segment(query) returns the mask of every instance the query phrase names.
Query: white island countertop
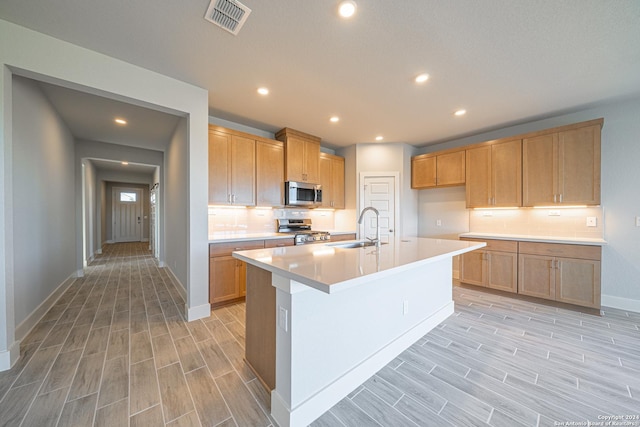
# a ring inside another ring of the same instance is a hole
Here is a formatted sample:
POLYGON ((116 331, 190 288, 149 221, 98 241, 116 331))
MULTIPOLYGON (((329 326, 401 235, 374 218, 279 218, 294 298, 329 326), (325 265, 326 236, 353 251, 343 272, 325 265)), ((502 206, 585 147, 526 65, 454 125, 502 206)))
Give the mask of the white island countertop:
POLYGON ((255 266, 327 293, 331 293, 367 283, 373 279, 378 279, 430 263, 484 247, 486 243, 412 237, 402 239, 395 243, 381 245, 379 249, 374 246, 362 248, 345 248, 338 246, 349 242, 319 244, 261 249, 234 252, 232 256, 255 266))

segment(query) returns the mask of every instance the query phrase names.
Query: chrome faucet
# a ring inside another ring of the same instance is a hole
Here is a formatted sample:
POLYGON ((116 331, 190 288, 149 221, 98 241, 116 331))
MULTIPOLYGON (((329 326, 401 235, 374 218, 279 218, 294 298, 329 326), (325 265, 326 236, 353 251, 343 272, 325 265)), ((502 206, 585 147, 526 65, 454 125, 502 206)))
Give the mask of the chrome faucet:
MULTIPOLYGON (((381 242, 380 239, 380 216, 379 211, 375 208, 370 206, 364 208, 361 213, 358 220, 358 224, 362 224, 364 218, 364 214, 368 211, 373 211, 376 216, 376 237, 374 241, 377 247, 380 247, 381 242)), ((372 239, 366 238, 370 240, 372 239)))

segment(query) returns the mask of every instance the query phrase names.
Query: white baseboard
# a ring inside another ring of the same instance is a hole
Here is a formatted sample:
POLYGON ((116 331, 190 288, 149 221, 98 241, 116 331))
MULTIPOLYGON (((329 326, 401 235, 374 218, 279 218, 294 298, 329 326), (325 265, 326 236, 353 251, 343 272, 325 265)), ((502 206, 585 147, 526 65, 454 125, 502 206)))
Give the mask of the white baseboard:
POLYGON ((95 253, 98 255, 102 254, 102 248, 98 249, 97 249, 95 253))
POLYGON ((184 301, 187 301, 187 294, 186 289, 184 286, 177 277, 170 267, 165 267, 170 276, 172 282, 177 291, 179 292, 182 297, 184 301))
POLYGON ((207 318, 211 316, 211 305, 208 303, 189 308, 186 304, 185 306, 187 315, 187 321, 192 321, 204 318, 207 318))
POLYGON ((640 300, 619 297, 615 296, 607 295, 601 295, 601 305, 604 307, 609 307, 629 311, 640 313, 640 300))
POLYGON ((12 345, 10 346, 8 350, 0 351, 0 372, 8 370, 13 366, 18 359, 20 355, 19 351, 20 347, 20 341, 14 341, 12 345))
POLYGON ((115 242, 112 240, 108 240, 104 243, 108 244, 112 244, 115 242))
POLYGON ((67 278, 34 310, 15 328, 15 338, 17 342, 21 342, 64 293, 77 277, 82 277, 84 274, 83 270, 79 270, 67 278))
POLYGON ((141 242, 148 242, 149 240, 149 238, 143 238, 142 237, 141 242))

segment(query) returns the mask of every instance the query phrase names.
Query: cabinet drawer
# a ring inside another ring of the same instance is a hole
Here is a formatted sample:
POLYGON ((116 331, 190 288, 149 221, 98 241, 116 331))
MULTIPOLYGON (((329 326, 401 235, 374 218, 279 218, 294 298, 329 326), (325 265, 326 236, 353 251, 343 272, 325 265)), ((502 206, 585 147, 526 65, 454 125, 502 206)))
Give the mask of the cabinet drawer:
POLYGON ((284 239, 273 239, 265 240, 264 243, 264 247, 267 248, 281 247, 288 246, 293 246, 294 244, 294 238, 286 238, 284 239))
POLYGON ((580 259, 597 260, 601 260, 601 247, 597 246, 576 245, 568 244, 541 243, 533 242, 520 242, 519 247, 519 252, 523 254, 541 255, 557 257, 574 258, 580 259))
POLYGON ((518 252, 518 241, 500 240, 483 239, 469 238, 464 238, 464 237, 460 240, 469 241, 486 242, 487 246, 481 249, 484 250, 492 251, 511 252, 518 252))
POLYGON ((331 242, 335 242, 351 240, 355 240, 356 239, 356 235, 355 233, 351 234, 352 233, 348 234, 331 234, 330 239, 331 242))
POLYGON ((221 243, 214 243, 210 244, 210 257, 230 255, 234 251, 256 249, 265 248, 264 240, 252 240, 250 241, 227 242, 221 243))

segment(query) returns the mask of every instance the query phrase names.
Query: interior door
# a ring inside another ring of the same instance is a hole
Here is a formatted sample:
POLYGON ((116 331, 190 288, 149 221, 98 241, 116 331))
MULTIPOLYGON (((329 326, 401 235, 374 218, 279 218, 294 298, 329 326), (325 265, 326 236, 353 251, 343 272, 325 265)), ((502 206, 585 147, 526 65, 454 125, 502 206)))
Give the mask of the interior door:
POLYGON ((121 188, 115 187, 113 193, 113 233, 115 242, 130 242, 142 240, 142 190, 134 188, 121 188))
MULTIPOLYGON (((361 208, 371 206, 377 209, 380 214, 380 234, 381 242, 387 243, 392 239, 395 228, 395 176, 364 176, 364 204, 361 208)), ((371 212, 367 212, 361 228, 361 236, 372 238, 376 237, 376 226, 377 228, 376 216, 371 212)))

